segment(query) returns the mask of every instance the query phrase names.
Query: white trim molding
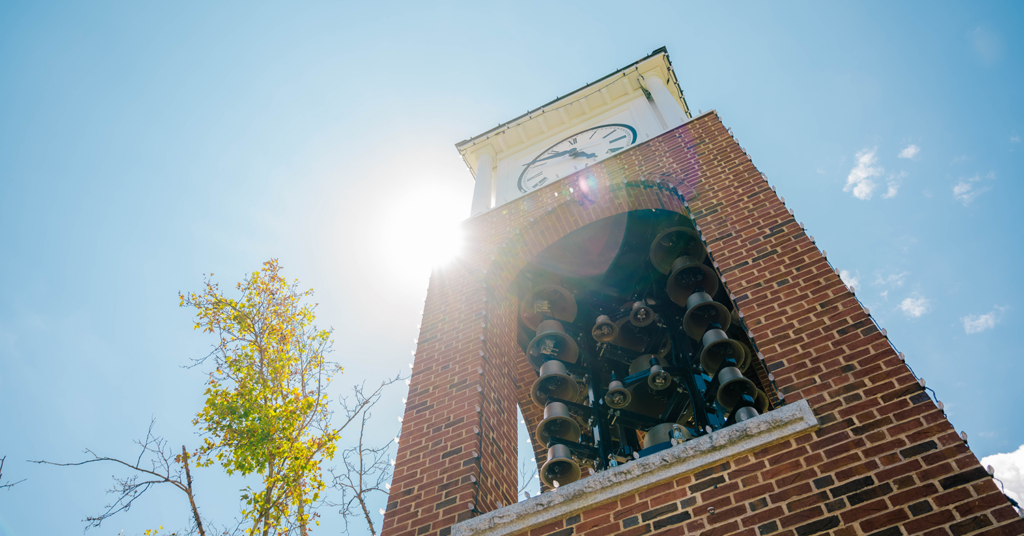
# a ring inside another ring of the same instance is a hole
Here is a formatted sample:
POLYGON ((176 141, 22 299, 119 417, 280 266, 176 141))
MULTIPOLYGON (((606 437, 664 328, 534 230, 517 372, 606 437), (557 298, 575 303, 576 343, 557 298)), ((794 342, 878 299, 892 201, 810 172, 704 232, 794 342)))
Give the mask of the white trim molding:
POLYGON ((756 450, 817 429, 819 424, 805 399, 793 403, 746 421, 725 428, 646 457, 618 466, 521 502, 489 512, 454 525, 451 536, 501 536, 517 534, 659 484, 751 451, 756 450))

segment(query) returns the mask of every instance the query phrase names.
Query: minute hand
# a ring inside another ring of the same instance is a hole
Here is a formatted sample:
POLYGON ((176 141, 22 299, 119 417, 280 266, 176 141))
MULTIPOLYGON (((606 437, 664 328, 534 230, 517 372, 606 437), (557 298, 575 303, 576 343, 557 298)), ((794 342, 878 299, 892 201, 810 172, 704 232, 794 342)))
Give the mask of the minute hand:
POLYGON ((571 148, 570 150, 562 151, 546 157, 534 160, 527 164, 522 165, 525 167, 544 161, 556 158, 566 155, 574 151, 571 148))

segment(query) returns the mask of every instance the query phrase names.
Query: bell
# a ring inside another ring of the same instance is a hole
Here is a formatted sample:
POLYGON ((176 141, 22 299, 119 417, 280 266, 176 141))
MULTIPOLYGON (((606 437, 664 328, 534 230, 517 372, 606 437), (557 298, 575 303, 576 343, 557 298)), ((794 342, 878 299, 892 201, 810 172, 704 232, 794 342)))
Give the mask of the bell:
POLYGON ((631 401, 631 394, 628 390, 624 388, 624 384, 613 376, 608 388, 608 391, 604 398, 605 403, 610 407, 616 409, 622 409, 629 405, 631 401))
POLYGON ((543 483, 550 487, 554 487, 556 480, 560 486, 574 482, 579 479, 581 474, 579 466, 572 457, 572 451, 565 445, 557 444, 548 449, 548 455, 547 460, 541 468, 540 477, 543 483))
POLYGON ((653 241, 650 252, 650 258, 653 266, 660 272, 669 275, 674 258, 685 256, 696 259, 697 263, 703 262, 706 252, 698 234, 694 229, 687 227, 673 227, 661 232, 653 241))
POLYGON ((735 359, 738 368, 746 358, 746 352, 741 342, 731 339, 722 329, 708 329, 701 338, 703 349, 700 355, 700 363, 705 372, 710 375, 715 375, 722 364, 729 358, 735 359))
POLYGON ((634 326, 641 327, 645 327, 649 325, 655 320, 654 310, 643 301, 638 301, 633 304, 629 317, 630 321, 634 326))
POLYGON ((668 354, 671 349, 671 338, 666 336, 663 340, 662 346, 654 355, 658 357, 664 357, 668 354))
POLYGON ((727 410, 732 410, 741 399, 744 394, 752 397, 756 396, 757 389, 753 382, 748 379, 735 367, 725 367, 718 373, 719 385, 717 396, 717 400, 720 405, 727 410))
POLYGON ((551 437, 556 437, 570 441, 579 442, 581 435, 581 427, 571 414, 567 406, 560 402, 550 402, 544 408, 544 419, 538 424, 535 435, 541 445, 547 445, 551 437))
POLYGON ((735 420, 737 422, 742 422, 751 418, 756 417, 760 414, 755 408, 746 406, 736 411, 735 420))
POLYGON ((576 380, 570 376, 563 362, 556 360, 547 360, 540 366, 540 377, 532 384, 531 395, 534 402, 540 406, 544 407, 549 396, 556 398, 575 402, 578 396, 579 390, 576 380))
POLYGON ((671 386, 673 379, 671 375, 667 372, 658 364, 653 364, 650 368, 650 370, 647 381, 649 387, 653 390, 658 391, 666 389, 671 386))
POLYGON ((720 325, 722 330, 728 329, 731 320, 729 310, 723 305, 714 301, 707 292, 694 292, 686 301, 686 311, 683 321, 684 330, 693 339, 700 340, 711 323, 716 323, 720 325))
POLYGON ((614 322, 617 327, 617 333, 615 338, 609 343, 611 344, 632 350, 637 352, 641 352, 645 349, 646 340, 639 336, 631 326, 624 328, 629 322, 629 317, 624 317, 614 322))
POLYGON ((592 331, 593 338, 599 342, 607 343, 613 341, 618 334, 618 326, 606 315, 600 315, 597 319, 592 331))
MULTIPOLYGON (((631 394, 631 400, 626 409, 633 412, 653 417, 659 417, 666 407, 674 393, 673 389, 654 390, 647 382, 639 382, 631 385, 627 388, 631 394)), ((651 368, 651 354, 645 354, 634 359, 630 366, 629 375, 633 375, 651 368)), ((668 366, 667 361, 663 358, 656 358, 660 369, 668 366)))
POLYGON ((678 305, 684 306, 690 295, 697 289, 701 289, 713 296, 718 289, 719 279, 713 270, 694 257, 683 256, 674 260, 671 266, 671 270, 666 287, 666 291, 670 299, 678 305))
POLYGON ((736 341, 742 346, 743 350, 743 354, 741 360, 738 360, 737 368, 739 368, 742 372, 746 372, 749 366, 752 362, 754 357, 754 353, 752 348, 747 344, 740 341, 736 341))
POLYGON ((677 444, 692 438, 692 436, 686 428, 676 423, 662 423, 653 427, 646 433, 643 443, 643 448, 649 448, 656 445, 676 439, 677 444))
POLYGON ((761 414, 765 413, 768 409, 769 400, 765 392, 759 389, 758 389, 756 394, 754 398, 754 407, 760 415, 761 414))
POLYGON ((533 330, 537 330, 545 315, 567 322, 574 322, 577 312, 577 304, 571 293, 564 288, 556 285, 542 285, 532 289, 520 303, 520 316, 524 324, 533 330))
POLYGON ((545 320, 537 327, 537 334, 527 347, 527 356, 532 366, 538 370, 546 358, 556 359, 570 363, 575 363, 578 356, 578 347, 575 341, 566 334, 560 322, 556 320, 545 320))

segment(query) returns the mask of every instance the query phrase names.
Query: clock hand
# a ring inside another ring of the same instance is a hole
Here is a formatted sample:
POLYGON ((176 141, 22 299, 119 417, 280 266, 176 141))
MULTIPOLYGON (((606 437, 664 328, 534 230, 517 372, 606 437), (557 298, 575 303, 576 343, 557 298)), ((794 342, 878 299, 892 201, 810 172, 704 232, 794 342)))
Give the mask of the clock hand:
POLYGON ((544 161, 556 158, 572 153, 575 150, 571 149, 570 150, 562 151, 549 156, 543 158, 537 159, 527 164, 524 164, 524 167, 544 161))

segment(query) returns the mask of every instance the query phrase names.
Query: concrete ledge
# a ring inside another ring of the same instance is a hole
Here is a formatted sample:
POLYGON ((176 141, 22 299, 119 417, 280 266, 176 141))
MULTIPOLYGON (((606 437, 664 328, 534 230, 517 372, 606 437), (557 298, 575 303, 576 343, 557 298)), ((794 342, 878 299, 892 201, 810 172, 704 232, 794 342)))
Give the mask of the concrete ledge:
POLYGON ((639 491, 717 463, 816 429, 818 423, 806 400, 800 400, 794 403, 749 420, 684 443, 650 456, 601 472, 555 490, 497 510, 486 513, 453 526, 452 536, 499 536, 516 534, 572 515, 592 507, 639 491))

